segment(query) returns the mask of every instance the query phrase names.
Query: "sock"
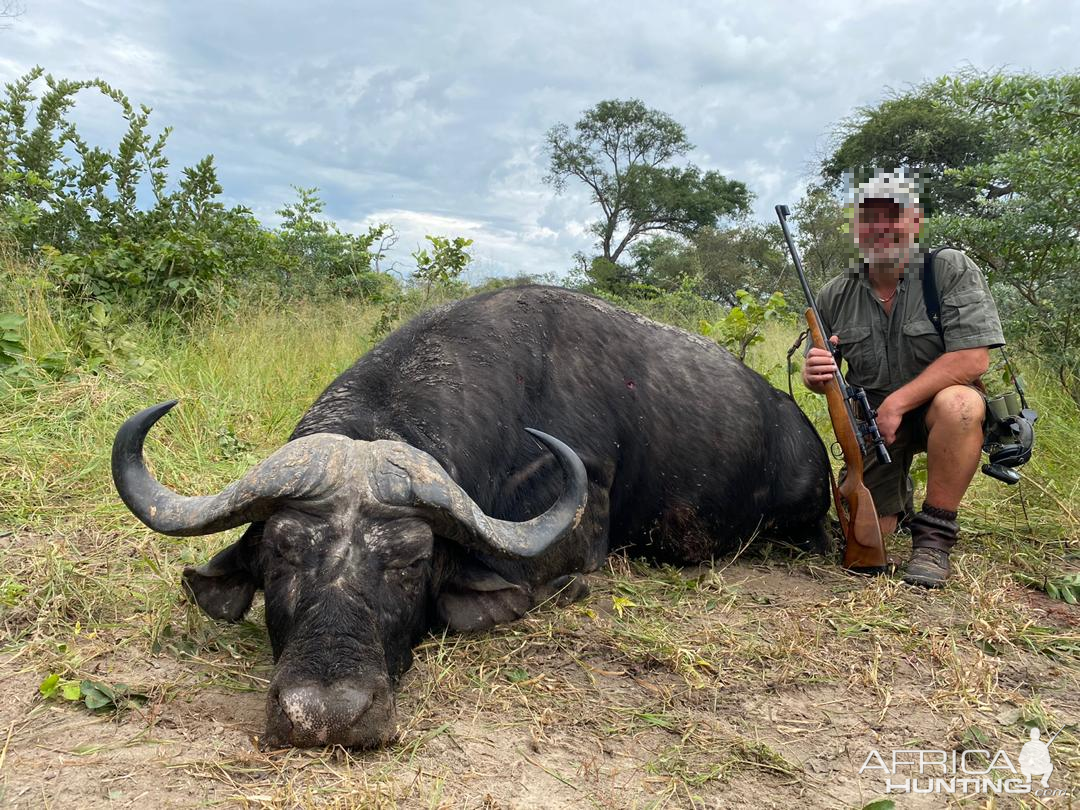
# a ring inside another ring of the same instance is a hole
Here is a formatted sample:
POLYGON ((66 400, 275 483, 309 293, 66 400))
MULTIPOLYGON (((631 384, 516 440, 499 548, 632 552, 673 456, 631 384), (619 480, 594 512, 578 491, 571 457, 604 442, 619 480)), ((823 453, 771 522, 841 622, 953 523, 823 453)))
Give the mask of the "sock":
POLYGON ((921 510, 928 515, 942 520, 951 521, 956 521, 958 515, 957 511, 952 511, 943 509, 929 505, 925 500, 921 510))

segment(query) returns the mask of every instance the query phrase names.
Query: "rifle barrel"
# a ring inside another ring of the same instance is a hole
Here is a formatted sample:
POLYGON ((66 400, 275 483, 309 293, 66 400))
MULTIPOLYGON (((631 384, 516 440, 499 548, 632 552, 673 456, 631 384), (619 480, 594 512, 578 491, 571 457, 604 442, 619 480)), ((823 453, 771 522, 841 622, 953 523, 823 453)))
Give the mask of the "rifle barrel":
POLYGON ((801 258, 794 246, 793 239, 790 232, 787 221, 790 211, 786 205, 776 205, 775 210, 781 225, 784 237, 794 262, 799 279, 805 296, 811 309, 813 309, 815 315, 821 323, 820 314, 817 309, 813 294, 808 283, 801 258))
MULTIPOLYGON (((788 207, 782 204, 774 206, 777 215, 802 288, 809 307, 820 325, 824 326, 824 322, 817 307, 813 293, 809 285, 799 253, 795 245, 787 223, 787 218, 790 214, 788 207)), ((839 368, 839 362, 836 362, 836 368, 835 377, 846 398, 848 389, 843 376, 839 368)), ((833 355, 834 361, 837 360, 837 350, 829 340, 829 335, 823 335, 825 342, 825 347, 833 355)))
MULTIPOLYGON (((822 339, 833 357, 836 369, 834 377, 845 400, 848 418, 859 439, 860 446, 865 454, 866 448, 863 437, 864 432, 873 443, 879 460, 883 463, 890 463, 891 459, 878 428, 864 391, 860 389, 849 389, 839 367, 838 348, 831 343, 828 336, 823 333, 822 339), (852 413, 852 399, 862 412, 861 419, 852 413), (865 430, 860 428, 860 423, 865 426, 865 430)), ((810 310, 819 325, 824 331, 824 324, 805 273, 799 253, 791 235, 787 222, 790 212, 787 205, 775 205, 775 210, 781 225, 782 231, 795 267, 810 310)))

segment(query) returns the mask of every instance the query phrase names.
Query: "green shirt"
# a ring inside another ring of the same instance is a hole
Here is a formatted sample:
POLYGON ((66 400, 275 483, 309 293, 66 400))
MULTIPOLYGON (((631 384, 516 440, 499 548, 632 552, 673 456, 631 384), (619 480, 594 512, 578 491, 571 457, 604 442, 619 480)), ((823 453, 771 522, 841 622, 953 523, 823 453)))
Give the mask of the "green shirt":
POLYGON ((962 252, 954 249, 943 249, 934 259, 934 277, 939 296, 943 340, 928 317, 922 290, 922 256, 909 265, 901 279, 890 314, 886 314, 864 271, 848 271, 826 283, 817 298, 825 335, 837 334, 842 358, 847 361, 846 378, 850 384, 865 388, 871 401, 875 403, 912 380, 944 352, 985 346, 992 348, 1005 345, 997 310, 984 275, 975 263, 962 252))

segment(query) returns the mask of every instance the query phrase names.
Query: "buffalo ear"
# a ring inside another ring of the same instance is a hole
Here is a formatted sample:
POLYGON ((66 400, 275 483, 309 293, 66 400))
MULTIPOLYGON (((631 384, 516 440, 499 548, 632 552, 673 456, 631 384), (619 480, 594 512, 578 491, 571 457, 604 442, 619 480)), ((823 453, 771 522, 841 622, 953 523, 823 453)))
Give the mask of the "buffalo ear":
POLYGON ((451 631, 462 632, 482 630, 520 618, 532 605, 531 594, 527 588, 509 582, 493 570, 475 560, 466 558, 458 561, 449 577, 444 581, 436 600, 436 610, 439 618, 451 631))
POLYGON ((195 567, 185 567, 182 577, 182 587, 186 595, 190 598, 211 618, 234 622, 239 622, 250 607, 258 583, 252 570, 255 545, 260 537, 249 530, 238 541, 219 552, 205 564, 195 567))

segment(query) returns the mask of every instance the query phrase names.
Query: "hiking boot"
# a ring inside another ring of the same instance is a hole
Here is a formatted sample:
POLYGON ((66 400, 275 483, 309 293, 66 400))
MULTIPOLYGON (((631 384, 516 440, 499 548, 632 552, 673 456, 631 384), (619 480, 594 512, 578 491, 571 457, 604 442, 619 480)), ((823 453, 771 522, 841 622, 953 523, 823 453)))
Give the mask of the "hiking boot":
POLYGON ((934 548, 926 547, 913 548, 912 554, 904 568, 902 579, 908 584, 931 588, 943 587, 950 574, 949 552, 934 548))
POLYGON ((956 520, 957 513, 923 504, 923 509, 911 520, 912 544, 912 554, 904 569, 902 579, 909 584, 930 588, 942 587, 950 574, 949 554, 957 539, 958 526, 956 520))

